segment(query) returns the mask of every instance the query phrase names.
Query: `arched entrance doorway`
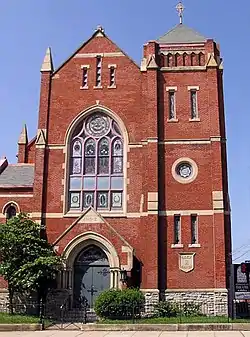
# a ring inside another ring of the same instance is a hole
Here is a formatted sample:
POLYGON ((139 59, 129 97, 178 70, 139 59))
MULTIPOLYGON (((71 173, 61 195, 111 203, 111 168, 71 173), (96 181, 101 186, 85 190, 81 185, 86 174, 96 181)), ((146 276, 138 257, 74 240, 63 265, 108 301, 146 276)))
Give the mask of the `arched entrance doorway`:
POLYGON ((88 306, 92 308, 98 295, 103 291, 110 288, 110 269, 109 262, 107 256, 103 250, 99 247, 95 245, 90 245, 82 250, 77 256, 74 263, 74 300, 86 301, 88 306))

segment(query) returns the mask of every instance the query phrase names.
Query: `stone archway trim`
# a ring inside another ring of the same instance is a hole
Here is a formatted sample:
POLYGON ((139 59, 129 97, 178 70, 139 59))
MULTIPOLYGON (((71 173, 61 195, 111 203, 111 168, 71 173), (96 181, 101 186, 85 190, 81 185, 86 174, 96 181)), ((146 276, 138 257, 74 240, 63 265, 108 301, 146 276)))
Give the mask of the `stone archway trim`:
POLYGON ((111 269, 120 269, 120 263, 118 255, 113 245, 103 236, 97 233, 93 232, 86 232, 77 236, 69 242, 62 253, 62 257, 66 259, 66 265, 70 268, 72 268, 76 257, 80 252, 83 249, 92 243, 102 249, 106 254, 108 258, 109 264, 111 269))
POLYGON ((73 283, 72 274, 75 259, 82 249, 92 244, 97 246, 104 251, 107 256, 109 262, 110 272, 110 288, 117 288, 120 286, 119 281, 120 261, 117 253, 113 245, 103 236, 97 233, 93 232, 86 232, 77 236, 69 242, 62 253, 62 257, 65 258, 66 262, 65 268, 70 270, 71 287, 73 283))

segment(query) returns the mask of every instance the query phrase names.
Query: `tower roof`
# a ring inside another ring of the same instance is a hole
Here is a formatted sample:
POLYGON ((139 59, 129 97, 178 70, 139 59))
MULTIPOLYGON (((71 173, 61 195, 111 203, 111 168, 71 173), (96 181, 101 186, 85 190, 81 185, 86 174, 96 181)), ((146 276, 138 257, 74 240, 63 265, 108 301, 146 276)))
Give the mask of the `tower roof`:
POLYGON ((199 33, 192 29, 181 23, 180 23, 172 29, 158 39, 157 42, 161 43, 165 43, 169 44, 174 43, 202 43, 206 42, 207 39, 199 33))

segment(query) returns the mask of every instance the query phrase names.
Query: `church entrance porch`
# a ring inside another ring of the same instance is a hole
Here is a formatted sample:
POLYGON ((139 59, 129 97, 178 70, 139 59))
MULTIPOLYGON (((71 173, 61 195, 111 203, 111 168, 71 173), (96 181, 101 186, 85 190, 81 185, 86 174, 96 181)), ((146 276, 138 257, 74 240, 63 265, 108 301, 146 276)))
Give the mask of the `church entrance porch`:
POLYGON ((110 288, 110 269, 109 262, 107 256, 104 251, 95 245, 91 245, 86 248, 82 250, 75 260, 74 267, 74 286, 73 290, 74 302, 78 302, 86 304, 88 308, 93 308, 96 299, 101 292, 105 290, 110 288))

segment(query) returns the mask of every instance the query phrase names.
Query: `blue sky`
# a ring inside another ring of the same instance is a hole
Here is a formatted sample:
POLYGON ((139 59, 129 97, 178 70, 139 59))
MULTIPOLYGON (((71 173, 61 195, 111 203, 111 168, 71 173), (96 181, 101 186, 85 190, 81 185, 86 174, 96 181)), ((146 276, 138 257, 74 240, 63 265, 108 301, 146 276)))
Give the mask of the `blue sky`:
MULTIPOLYGON (((175 9, 178 0, 161 0, 157 1, 144 0, 128 1, 113 0, 0 0, 0 7, 1 65, 0 86, 0 110, 1 114, 0 133, 0 156, 6 156, 11 163, 16 162, 17 144, 18 137, 24 122, 28 123, 28 131, 30 139, 36 134, 40 79, 40 67, 47 47, 51 45, 56 68, 61 63, 83 42, 90 37, 97 25, 101 24, 110 38, 114 41, 138 63, 140 62, 143 44, 149 40, 156 39, 178 23, 178 19, 175 9)), ((250 204, 250 145, 249 136, 250 114, 250 98, 249 89, 250 68, 247 63, 250 52, 249 36, 250 28, 249 19, 250 5, 247 1, 242 5, 236 6, 235 1, 201 0, 184 0, 185 10, 183 22, 209 38, 213 38, 220 43, 224 64, 225 103, 227 127, 229 180, 232 211, 233 241, 234 249, 244 244, 248 244, 234 256, 239 256, 249 249, 249 253, 241 258, 250 258, 250 222, 247 215, 250 204)))

